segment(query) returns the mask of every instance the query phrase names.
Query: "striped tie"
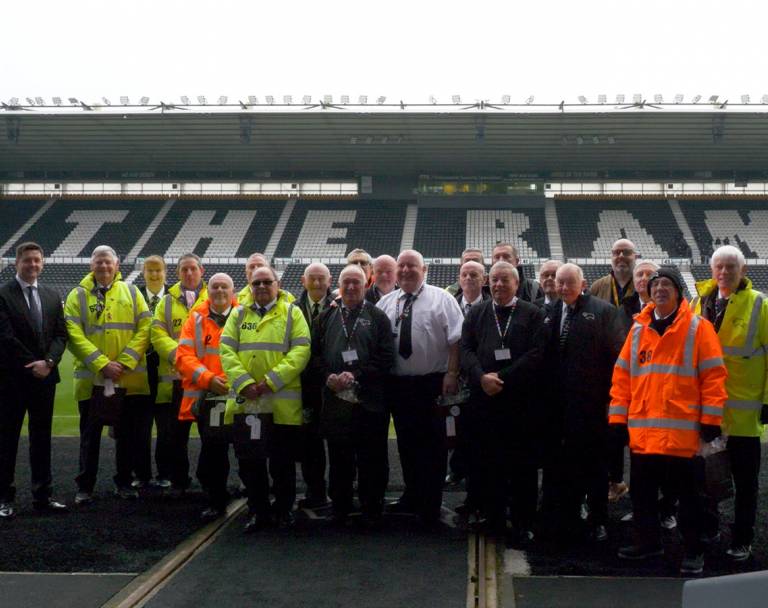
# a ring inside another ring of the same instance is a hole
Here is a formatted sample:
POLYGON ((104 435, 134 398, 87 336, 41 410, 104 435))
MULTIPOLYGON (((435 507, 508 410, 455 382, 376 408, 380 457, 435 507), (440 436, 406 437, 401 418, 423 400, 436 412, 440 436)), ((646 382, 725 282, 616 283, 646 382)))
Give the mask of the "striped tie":
POLYGON ((564 352, 566 346, 572 318, 575 311, 573 307, 567 306, 567 311, 562 327, 560 334, 559 341, 559 349, 561 353, 564 352))

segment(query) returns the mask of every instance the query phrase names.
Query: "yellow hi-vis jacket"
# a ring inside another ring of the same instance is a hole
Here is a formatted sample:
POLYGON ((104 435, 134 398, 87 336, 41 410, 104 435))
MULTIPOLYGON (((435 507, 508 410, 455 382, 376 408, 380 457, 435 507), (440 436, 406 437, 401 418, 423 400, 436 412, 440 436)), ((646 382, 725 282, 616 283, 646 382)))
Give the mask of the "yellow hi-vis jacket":
POLYGON ((292 425, 301 425, 303 421, 301 395, 301 374, 310 359, 310 335, 309 328, 300 309, 288 300, 286 293, 281 291, 274 306, 263 318, 249 306, 239 306, 231 312, 223 331, 219 347, 222 365, 234 393, 238 395, 248 386, 265 380, 272 392, 254 401, 247 400, 240 396, 227 402, 225 414, 225 423, 232 423, 236 413, 273 413, 275 424, 292 425))
POLYGON ((158 303, 156 307, 151 329, 151 342, 159 357, 157 403, 170 403, 172 399, 173 381, 181 379, 175 367, 176 351, 182 328, 189 315, 190 310, 206 301, 208 296, 205 281, 193 306, 188 309, 182 293, 180 282, 172 286, 158 303))
POLYGON ((116 361, 126 367, 125 371, 117 384, 126 389, 128 394, 149 394, 145 354, 149 344, 149 337, 151 314, 143 297, 136 286, 126 284, 118 272, 103 301, 99 300, 93 273, 89 273, 68 295, 65 305, 65 316, 69 335, 68 348, 74 356, 74 397, 79 401, 90 399, 94 385, 104 385, 104 377, 99 371, 111 361, 116 361))
MULTIPOLYGON (((722 424, 723 431, 728 435, 750 437, 761 436, 765 427, 760 422, 761 405, 768 402, 768 299, 761 293, 753 289, 751 281, 745 279, 745 286, 730 296, 718 334, 724 355, 728 376, 725 387, 728 394, 722 424)), ((718 290, 716 280, 711 279, 696 283, 700 297, 693 298, 692 305, 695 313, 701 314, 701 298, 712 294, 718 290)))

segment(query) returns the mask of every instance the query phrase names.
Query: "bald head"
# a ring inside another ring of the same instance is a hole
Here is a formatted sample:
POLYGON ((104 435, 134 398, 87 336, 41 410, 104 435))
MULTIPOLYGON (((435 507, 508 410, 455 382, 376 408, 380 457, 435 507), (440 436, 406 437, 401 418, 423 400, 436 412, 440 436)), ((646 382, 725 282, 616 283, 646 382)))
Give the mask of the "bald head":
POLYGON ((632 273, 637 255, 634 243, 628 239, 619 239, 613 243, 611 253, 611 264, 614 275, 623 287, 632 277, 632 273))
POLYGON ((420 287, 424 280, 426 272, 426 267, 421 253, 412 249, 402 251, 397 258, 397 280, 401 288, 407 293, 415 293, 420 287))
POLYGON ((385 254, 378 257, 373 261, 373 281, 380 294, 384 295, 390 292, 394 289, 396 282, 395 274, 396 276, 397 262, 393 257, 385 254))
POLYGON ((209 279, 208 286, 208 297, 211 307, 215 312, 222 313, 228 309, 232 304, 234 296, 234 285, 233 281, 229 275, 225 273, 216 273, 209 279))
POLYGON ((485 268, 482 264, 475 261, 467 261, 461 266, 459 276, 459 283, 463 295, 466 301, 473 302, 481 295, 482 288, 486 281, 486 277, 485 268))

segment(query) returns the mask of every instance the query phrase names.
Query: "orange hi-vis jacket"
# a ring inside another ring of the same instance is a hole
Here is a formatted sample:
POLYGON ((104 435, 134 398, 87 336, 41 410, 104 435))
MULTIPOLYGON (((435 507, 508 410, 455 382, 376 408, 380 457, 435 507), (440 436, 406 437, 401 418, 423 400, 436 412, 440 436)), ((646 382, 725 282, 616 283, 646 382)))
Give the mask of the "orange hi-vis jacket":
MULTIPOLYGON (((192 310, 182 328, 176 354, 176 367, 182 377, 183 394, 178 419, 194 421, 195 418, 191 411, 192 407, 199 398, 204 395, 214 377, 219 377, 226 381, 227 377, 222 368, 219 353, 219 344, 223 327, 219 327, 209 316, 210 300, 206 300, 192 310)), ((232 305, 233 309, 238 305, 237 300, 233 298, 232 305)))
POLYGON ((692 457, 698 452, 701 425, 720 425, 727 396, 725 385, 727 373, 719 340, 712 323, 694 314, 683 298, 675 319, 662 336, 649 325, 653 318, 654 303, 650 303, 637 316, 614 368, 609 411, 609 424, 627 424, 630 440, 630 448, 634 453, 692 457))

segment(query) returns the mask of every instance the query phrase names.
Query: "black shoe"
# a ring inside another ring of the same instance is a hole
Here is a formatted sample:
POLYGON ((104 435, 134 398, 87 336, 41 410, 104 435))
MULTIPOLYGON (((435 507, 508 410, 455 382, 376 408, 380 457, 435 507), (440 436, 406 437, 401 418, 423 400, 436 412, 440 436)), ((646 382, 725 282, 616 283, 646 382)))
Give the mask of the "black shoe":
POLYGON ((226 509, 222 509, 213 507, 209 507, 202 511, 200 515, 200 519, 205 522, 213 521, 222 517, 226 514, 226 509))
POLYGON ((252 514, 249 518, 243 529, 244 533, 248 534, 253 533, 262 529, 270 525, 270 520, 268 516, 257 514, 252 514))
POLYGON ((387 513, 400 514, 414 514, 416 511, 410 502, 401 499, 390 503, 385 506, 385 510, 387 513))
POLYGON ((317 497, 309 496, 298 501, 298 507, 302 509, 317 509, 322 508, 327 506, 331 503, 326 496, 317 497))
POLYGON ((68 506, 61 502, 48 498, 49 499, 38 501, 33 501, 33 507, 36 511, 52 513, 63 513, 68 511, 68 506))
POLYGON ((276 518, 276 522, 278 529, 283 530, 288 530, 294 528, 295 524, 295 518, 292 512, 286 512, 279 514, 276 518))
POLYGON ((0 502, 0 519, 12 519, 15 515, 15 511, 14 506, 12 502, 0 502))
POLYGON ((605 525, 597 525, 592 528, 589 533, 589 537, 591 541, 598 542, 603 542, 608 540, 608 534, 605 525))
POLYGON ((114 491, 114 495, 119 498, 125 500, 134 500, 140 497, 138 491, 130 486, 117 486, 114 491))
POLYGON ((628 545, 630 546, 621 547, 618 552, 618 556, 620 559, 633 560, 643 560, 652 557, 660 556, 664 554, 664 548, 660 545, 652 545, 648 546, 634 545, 628 545))

